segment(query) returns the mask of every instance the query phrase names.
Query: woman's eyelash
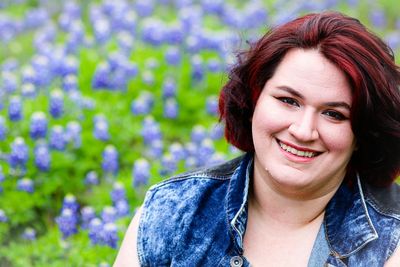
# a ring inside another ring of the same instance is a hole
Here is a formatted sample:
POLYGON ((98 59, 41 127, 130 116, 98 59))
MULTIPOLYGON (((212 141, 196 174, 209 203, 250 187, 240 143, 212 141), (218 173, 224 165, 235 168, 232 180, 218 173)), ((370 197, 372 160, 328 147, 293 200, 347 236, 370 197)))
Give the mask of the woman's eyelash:
POLYGON ((330 110, 326 111, 325 110, 324 114, 334 119, 335 120, 342 121, 347 119, 348 118, 341 113, 336 111, 330 110))
POLYGON ((289 105, 299 106, 298 102, 294 99, 289 97, 278 97, 277 99, 282 102, 289 105))

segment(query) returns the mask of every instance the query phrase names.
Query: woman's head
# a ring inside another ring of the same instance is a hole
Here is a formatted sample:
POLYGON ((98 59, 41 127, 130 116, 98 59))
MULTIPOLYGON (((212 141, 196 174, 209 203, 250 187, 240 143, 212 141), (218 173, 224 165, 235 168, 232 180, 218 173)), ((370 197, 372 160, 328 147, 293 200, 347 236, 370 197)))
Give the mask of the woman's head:
POLYGON ((400 94, 399 90, 400 82, 400 74, 399 67, 395 66, 393 54, 389 47, 377 37, 366 29, 358 20, 333 12, 326 12, 319 14, 310 14, 273 29, 251 46, 249 50, 240 54, 238 63, 231 71, 229 80, 221 92, 219 106, 221 117, 226 123, 225 135, 230 143, 245 151, 254 151, 254 145, 252 137, 252 117, 258 99, 267 81, 271 79, 282 60, 289 50, 298 48, 305 49, 315 49, 344 73, 351 88, 352 98, 350 114, 351 127, 355 137, 357 148, 353 154, 348 167, 348 171, 358 171, 363 179, 372 184, 379 185, 390 184, 399 172, 400 154, 400 94))

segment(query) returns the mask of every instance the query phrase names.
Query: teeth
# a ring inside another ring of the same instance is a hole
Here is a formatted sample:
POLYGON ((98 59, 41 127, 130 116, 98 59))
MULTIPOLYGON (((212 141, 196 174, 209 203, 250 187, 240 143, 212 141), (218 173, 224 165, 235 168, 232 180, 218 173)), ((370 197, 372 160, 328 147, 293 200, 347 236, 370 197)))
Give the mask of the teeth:
POLYGON ((316 153, 307 151, 300 151, 294 148, 280 142, 279 143, 279 144, 283 150, 287 151, 288 152, 297 156, 303 157, 307 157, 310 158, 316 156, 316 153))

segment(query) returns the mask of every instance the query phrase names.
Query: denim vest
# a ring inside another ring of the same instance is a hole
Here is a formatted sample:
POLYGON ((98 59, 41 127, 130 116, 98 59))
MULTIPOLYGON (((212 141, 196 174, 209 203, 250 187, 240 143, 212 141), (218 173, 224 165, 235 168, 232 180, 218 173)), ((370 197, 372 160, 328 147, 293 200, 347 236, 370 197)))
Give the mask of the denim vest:
MULTIPOLYGON (((243 237, 245 233, 247 218, 247 200, 252 170, 253 154, 247 154, 241 157, 218 166, 202 169, 177 176, 153 186, 146 194, 139 225, 137 243, 139 260, 142 266, 251 266, 243 254, 243 237)), ((398 245, 400 237, 400 187, 395 184, 388 188, 375 188, 362 183, 358 180, 352 188, 342 184, 326 207, 323 224, 325 236, 329 249, 325 266, 357 266, 382 267, 398 245)))

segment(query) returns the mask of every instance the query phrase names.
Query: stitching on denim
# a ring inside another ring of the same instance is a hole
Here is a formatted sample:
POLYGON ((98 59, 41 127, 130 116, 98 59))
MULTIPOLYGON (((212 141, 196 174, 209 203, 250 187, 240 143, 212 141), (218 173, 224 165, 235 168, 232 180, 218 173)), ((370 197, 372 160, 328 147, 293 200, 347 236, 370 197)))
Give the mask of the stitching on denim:
POLYGON ((395 219, 400 220, 400 214, 398 214, 393 210, 392 210, 389 208, 383 208, 376 203, 380 203, 379 202, 373 194, 368 194, 368 196, 366 196, 366 201, 370 206, 374 208, 375 211, 382 215, 387 216, 388 216, 395 219))
POLYGON ((239 216, 243 213, 247 204, 247 200, 249 188, 250 174, 250 169, 252 168, 253 164, 253 159, 250 159, 247 166, 246 171, 246 176, 245 185, 244 194, 241 206, 237 213, 235 215, 231 222, 231 225, 239 235, 240 239, 240 246, 242 250, 243 248, 243 234, 237 229, 236 225, 236 221, 237 221, 239 216))

